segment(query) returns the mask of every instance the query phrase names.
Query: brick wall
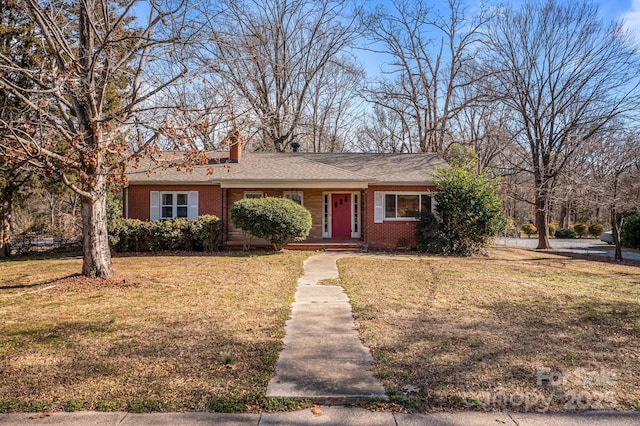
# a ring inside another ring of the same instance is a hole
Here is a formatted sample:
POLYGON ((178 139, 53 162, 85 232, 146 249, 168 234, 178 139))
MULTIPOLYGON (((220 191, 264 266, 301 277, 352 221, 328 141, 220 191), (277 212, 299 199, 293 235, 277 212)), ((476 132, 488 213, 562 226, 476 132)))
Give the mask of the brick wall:
POLYGON ((375 202, 374 191, 395 192, 435 192, 436 188, 433 186, 411 186, 393 185, 377 186, 371 185, 365 192, 363 196, 364 206, 363 217, 366 223, 363 223, 364 239, 368 244, 369 248, 376 249, 391 249, 396 248, 401 238, 408 240, 410 246, 415 246, 415 227, 416 221, 411 219, 403 220, 385 221, 381 223, 374 223, 375 202))
MULTIPOLYGON (((374 191, 397 192, 407 191, 414 192, 435 192, 435 186, 408 186, 396 185, 394 186, 372 186, 362 192, 363 209, 361 213, 362 221, 362 239, 367 242, 369 247, 373 249, 391 249, 397 247, 399 239, 405 238, 411 246, 415 244, 415 220, 407 220, 384 221, 383 223, 374 223, 375 202, 374 197, 374 191)), ((239 234, 227 220, 227 211, 223 207, 223 191, 219 185, 132 185, 128 187, 129 217, 144 220, 149 220, 150 212, 150 191, 169 191, 174 192, 199 190, 199 215, 212 214, 222 218, 225 222, 227 238, 232 240, 239 238, 239 234)), ((304 193, 304 205, 311 211, 313 219, 313 225, 309 238, 322 238, 322 196, 323 190, 308 190, 298 190, 304 193)), ((227 190, 225 202, 230 206, 236 201, 244 197, 244 190, 235 190, 227 190)), ((256 191, 263 191, 265 196, 271 196, 282 197, 283 189, 261 189, 257 188, 256 191)), ((352 192, 347 190, 336 190, 333 192, 352 192)))
MULTIPOLYGON (((203 215, 208 214, 215 215, 221 218, 223 213, 222 204, 222 192, 219 185, 132 185, 127 188, 128 194, 128 217, 143 220, 150 220, 150 191, 180 192, 198 191, 198 214, 203 215)), ((126 212, 125 205, 122 212, 126 212)))

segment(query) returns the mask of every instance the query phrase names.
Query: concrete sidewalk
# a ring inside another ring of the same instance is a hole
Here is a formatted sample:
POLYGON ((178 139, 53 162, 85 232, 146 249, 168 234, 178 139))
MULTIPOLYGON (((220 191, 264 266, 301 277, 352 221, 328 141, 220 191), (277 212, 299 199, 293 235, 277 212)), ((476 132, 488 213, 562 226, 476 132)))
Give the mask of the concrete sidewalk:
POLYGON ((322 253, 309 257, 304 264, 304 274, 298 281, 298 288, 292 308, 292 316, 285 328, 284 348, 279 357, 276 367, 276 374, 267 387, 267 397, 278 397, 304 398, 313 402, 334 405, 366 402, 376 398, 386 398, 384 388, 371 372, 371 355, 368 349, 363 346, 355 329, 354 321, 348 298, 340 286, 320 284, 324 279, 338 279, 336 260, 345 254, 333 253, 322 253))
POLYGON ((412 426, 416 425, 437 426, 493 426, 497 425, 528 426, 552 425, 557 426, 589 426, 593 425, 612 426, 634 426, 640 424, 640 412, 590 412, 571 414, 545 414, 497 412, 489 413, 467 411, 463 412, 423 414, 407 414, 383 412, 373 412, 363 409, 331 406, 333 407, 320 407, 320 414, 315 414, 309 409, 291 412, 252 414, 196 413, 171 413, 137 414, 118 412, 111 413, 93 412, 57 413, 41 418, 30 418, 38 415, 30 414, 0 414, 0 425, 30 426, 51 425, 79 426, 92 425, 116 426, 213 425, 263 426, 270 425, 292 425, 399 426, 412 426))

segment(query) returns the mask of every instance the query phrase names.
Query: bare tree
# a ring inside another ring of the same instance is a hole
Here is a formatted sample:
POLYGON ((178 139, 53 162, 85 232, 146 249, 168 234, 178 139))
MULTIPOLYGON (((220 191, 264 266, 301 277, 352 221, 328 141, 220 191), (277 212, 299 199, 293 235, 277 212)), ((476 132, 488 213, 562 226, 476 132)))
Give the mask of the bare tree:
POLYGON ((471 19, 466 13, 464 0, 447 0, 444 12, 432 6, 432 2, 407 0, 393 0, 391 12, 379 7, 370 18, 368 25, 373 43, 371 50, 391 58, 385 72, 391 77, 381 81, 371 90, 370 101, 401 115, 406 123, 407 133, 412 150, 423 152, 431 151, 444 152, 451 121, 473 100, 461 96, 462 89, 476 82, 481 76, 472 71, 473 52, 479 40, 480 29, 492 17, 482 10, 471 19))
POLYGON ((609 210, 609 222, 613 235, 613 241, 616 246, 615 253, 615 260, 622 261, 621 236, 621 230, 624 223, 625 213, 640 208, 640 140, 635 131, 619 130, 590 144, 590 152, 589 159, 590 169, 588 173, 594 184, 589 186, 592 191, 598 195, 609 210))
POLYGON ((403 116, 390 109, 379 106, 374 104, 372 110, 366 117, 356 136, 357 140, 357 149, 364 152, 375 152, 379 153, 392 152, 411 152, 411 147, 408 143, 409 139, 407 135, 408 131, 406 124, 403 120, 403 116))
POLYGON ((619 22, 605 25, 600 17, 596 6, 582 1, 566 4, 551 0, 544 3, 528 3, 520 9, 504 8, 488 29, 482 61, 487 70, 492 73, 496 99, 511 111, 509 128, 512 132, 512 141, 521 148, 515 152, 521 153, 535 184, 535 192, 532 202, 536 210, 535 224, 539 232, 538 249, 551 248, 547 232, 549 202, 559 175, 582 144, 605 130, 606 125, 613 120, 636 113, 640 104, 638 85, 640 81, 638 58, 619 22))
POLYGON ((208 33, 209 41, 201 50, 203 63, 209 65, 210 76, 229 85, 234 91, 230 102, 236 104, 235 113, 246 118, 245 126, 252 125, 262 148, 283 151, 298 137, 312 98, 326 95, 327 67, 343 67, 340 57, 358 36, 357 4, 347 0, 323 0, 311 2, 300 0, 221 0, 214 9, 206 11, 211 16, 208 33), (322 82, 320 93, 314 92, 314 84, 323 73, 322 82))
POLYGON ((362 102, 359 95, 364 77, 364 71, 346 58, 337 63, 330 63, 319 72, 311 83, 309 100, 299 132, 299 139, 306 151, 319 152, 339 152, 344 151, 355 130, 355 123, 357 122, 358 108, 362 102))
POLYGON ((511 142, 509 133, 506 128, 508 115, 504 108, 491 102, 490 96, 486 98, 483 94, 491 91, 481 85, 467 86, 462 92, 465 99, 476 99, 476 102, 467 102, 465 107, 455 117, 451 125, 452 138, 455 142, 470 146, 477 155, 478 172, 488 168, 494 169, 494 174, 508 173, 513 165, 509 164, 511 159, 507 152, 511 142))
POLYGON ((131 157, 154 151, 159 138, 169 138, 178 142, 189 139, 189 131, 175 126, 176 109, 158 104, 168 86, 181 83, 191 74, 181 60, 181 48, 188 34, 182 20, 188 11, 186 0, 175 2, 127 0, 123 1, 85 0, 76 2, 25 0, 16 0, 17 6, 37 29, 41 44, 48 55, 37 66, 25 67, 8 55, 0 54, 0 88, 25 104, 29 114, 0 122, 4 138, 0 143, 4 155, 17 161, 27 161, 63 182, 81 197, 81 213, 83 224, 83 274, 90 277, 108 277, 113 273, 107 235, 106 196, 108 184, 122 178, 124 165, 131 157), (14 84, 13 75, 18 75, 31 82, 32 89, 14 84))

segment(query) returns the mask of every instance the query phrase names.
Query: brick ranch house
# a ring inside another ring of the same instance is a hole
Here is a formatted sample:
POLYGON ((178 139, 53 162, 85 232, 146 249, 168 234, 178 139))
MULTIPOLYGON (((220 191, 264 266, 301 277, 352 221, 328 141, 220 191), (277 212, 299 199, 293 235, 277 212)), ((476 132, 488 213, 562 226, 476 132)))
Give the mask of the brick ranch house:
POLYGON ((415 217, 417 211, 433 210, 435 188, 433 178, 436 168, 447 164, 436 154, 300 153, 243 153, 240 144, 235 144, 226 152, 208 153, 209 164, 195 167, 189 171, 175 168, 176 158, 182 154, 165 152, 159 161, 142 160, 137 169, 128 168, 128 184, 123 193, 123 212, 125 217, 143 220, 158 220, 182 217, 193 219, 205 214, 215 215, 223 219, 225 244, 229 246, 241 244, 244 238, 242 231, 234 227, 229 218, 229 211, 234 202, 243 198, 262 197, 283 197, 291 199, 302 205, 310 211, 313 223, 307 244, 354 243, 365 248, 385 249, 414 244, 415 217))

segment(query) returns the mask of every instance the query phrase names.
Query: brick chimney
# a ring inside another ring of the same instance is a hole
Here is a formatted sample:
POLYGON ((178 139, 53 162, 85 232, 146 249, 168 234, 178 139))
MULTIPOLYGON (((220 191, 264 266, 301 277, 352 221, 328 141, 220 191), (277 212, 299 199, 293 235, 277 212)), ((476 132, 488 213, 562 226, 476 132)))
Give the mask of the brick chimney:
POLYGON ((239 130, 235 129, 230 132, 228 138, 230 147, 229 150, 229 161, 232 163, 236 163, 240 161, 242 154, 242 144, 239 130))

